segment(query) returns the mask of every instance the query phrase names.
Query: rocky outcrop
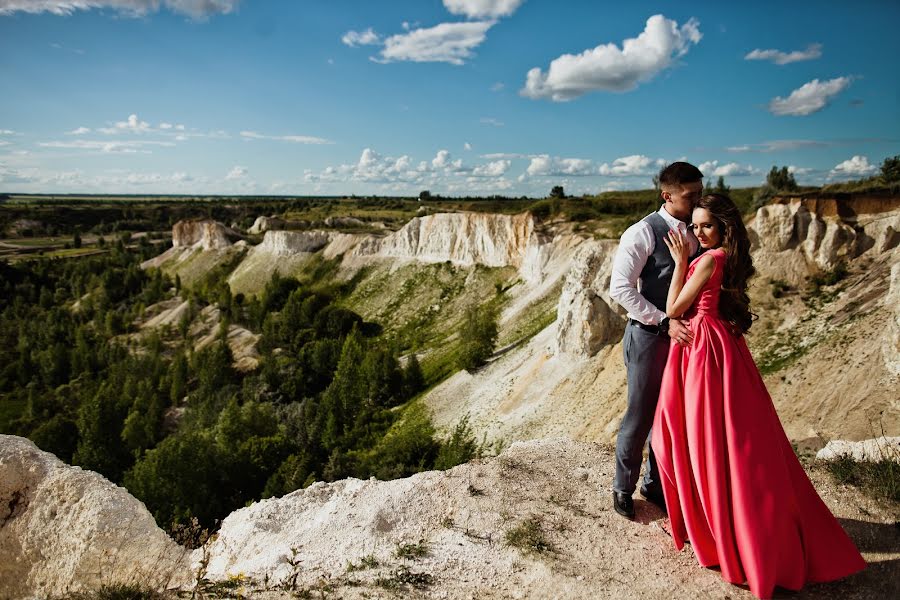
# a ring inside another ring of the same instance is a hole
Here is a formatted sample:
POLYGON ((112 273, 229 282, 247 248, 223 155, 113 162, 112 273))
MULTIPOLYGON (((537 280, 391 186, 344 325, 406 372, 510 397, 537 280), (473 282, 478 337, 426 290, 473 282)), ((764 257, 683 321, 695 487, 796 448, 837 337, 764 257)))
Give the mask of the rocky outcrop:
POLYGON ((558 305, 558 314, 556 324, 556 351, 560 353, 580 358, 592 357, 604 345, 618 342, 624 331, 624 320, 622 308, 609 297, 609 286, 614 255, 618 243, 611 241, 593 241, 582 245, 575 255, 563 286, 558 305))
POLYGON ((522 263, 535 227, 534 221, 530 214, 508 215, 473 213, 442 213, 412 219, 398 231, 382 238, 370 238, 358 245, 352 254, 356 256, 370 256, 414 259, 421 262, 433 263, 449 261, 460 266, 471 266, 479 264, 491 267, 513 266, 518 268, 522 263))
POLYGON ((883 437, 858 441, 833 440, 828 442, 826 446, 817 452, 816 458, 820 460, 834 460, 844 457, 848 457, 858 461, 868 461, 875 462, 883 460, 887 460, 900 463, 900 437, 883 437))
POLYGON ((188 247, 193 247, 205 250, 214 250, 226 248, 240 237, 237 233, 218 222, 211 220, 202 220, 200 221, 179 221, 173 227, 172 235, 173 247, 177 248, 188 247))
POLYGON ((900 211, 887 211, 871 214, 858 214, 845 218, 826 210, 820 210, 825 216, 809 211, 807 202, 797 200, 789 202, 781 202, 761 207, 748 227, 753 245, 754 263, 762 276, 784 280, 793 285, 799 285, 811 274, 832 270, 841 262, 845 262, 866 253, 880 254, 890 251, 900 243, 900 211))
POLYGON ((121 488, 95 473, 66 465, 51 454, 41 451, 28 439, 0 434, 0 598, 45 597, 117 583, 140 583, 155 588, 186 584, 190 577, 186 569, 187 552, 172 541, 156 524, 144 505, 121 488))
POLYGON ((258 216, 252 226, 248 229, 248 233, 256 235, 273 230, 285 229, 286 220, 276 217, 258 216))
POLYGON ((890 285, 888 294, 884 297, 884 306, 889 316, 888 324, 882 339, 882 352, 886 366, 893 375, 900 376, 900 261, 892 265, 890 273, 890 285))
POLYGON ((252 249, 251 253, 259 252, 275 256, 288 256, 300 253, 311 253, 319 250, 328 244, 332 236, 329 232, 319 231, 267 231, 262 243, 252 249))

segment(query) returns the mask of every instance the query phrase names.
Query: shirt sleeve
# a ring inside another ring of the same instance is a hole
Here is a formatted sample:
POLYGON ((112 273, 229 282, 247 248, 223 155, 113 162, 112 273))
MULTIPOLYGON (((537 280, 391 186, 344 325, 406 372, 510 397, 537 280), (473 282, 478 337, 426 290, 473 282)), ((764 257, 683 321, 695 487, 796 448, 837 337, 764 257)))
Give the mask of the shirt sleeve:
POLYGON ((641 295, 638 289, 639 276, 654 248, 651 226, 644 221, 640 221, 627 229, 622 236, 614 258, 610 283, 610 297, 625 308, 629 315, 648 325, 658 324, 666 315, 641 295))

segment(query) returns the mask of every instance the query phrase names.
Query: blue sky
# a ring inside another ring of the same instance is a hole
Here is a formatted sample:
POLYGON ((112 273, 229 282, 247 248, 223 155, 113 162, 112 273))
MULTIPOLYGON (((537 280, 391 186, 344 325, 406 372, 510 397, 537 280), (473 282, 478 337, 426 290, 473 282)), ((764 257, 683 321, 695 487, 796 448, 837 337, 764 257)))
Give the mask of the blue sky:
POLYGON ((238 194, 416 194, 421 190, 450 195, 489 194, 544 196, 554 184, 573 194, 650 187, 651 176, 666 162, 685 158, 735 187, 757 185, 772 165, 790 165, 800 183, 818 184, 873 174, 885 157, 900 154, 899 3, 887 1, 827 2, 675 3, 524 0, 294 1, 256 0, 0 0, 0 192, 39 192, 238 194))

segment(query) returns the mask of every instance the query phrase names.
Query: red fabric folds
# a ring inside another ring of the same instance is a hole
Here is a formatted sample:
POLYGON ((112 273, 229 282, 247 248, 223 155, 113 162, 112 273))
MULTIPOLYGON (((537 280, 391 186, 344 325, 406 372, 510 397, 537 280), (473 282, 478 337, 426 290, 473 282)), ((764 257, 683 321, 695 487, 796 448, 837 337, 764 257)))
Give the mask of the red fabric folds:
MULTIPOLYGON (((864 559, 816 492, 795 455, 743 337, 732 334, 728 323, 720 318, 717 308, 725 259, 724 250, 715 249, 708 252, 715 260, 715 272, 703 287, 688 314, 694 338, 692 346, 671 345, 654 422, 651 441, 659 469, 676 549, 689 540, 701 565, 720 567, 722 578, 734 584, 747 584, 758 598, 770 598, 776 586, 797 591, 806 583, 832 581, 865 569, 864 559)), ((690 278, 698 258, 687 271, 690 278)))

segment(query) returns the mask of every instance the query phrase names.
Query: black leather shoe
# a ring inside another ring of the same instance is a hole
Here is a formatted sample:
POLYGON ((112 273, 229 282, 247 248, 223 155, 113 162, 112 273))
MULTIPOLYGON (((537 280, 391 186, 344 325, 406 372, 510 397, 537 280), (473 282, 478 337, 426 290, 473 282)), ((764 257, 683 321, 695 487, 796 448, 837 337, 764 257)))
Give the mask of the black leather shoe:
POLYGON ((641 496, 667 513, 667 510, 664 496, 661 491, 651 491, 642 486, 639 491, 640 491, 641 496))
POLYGON ((633 519, 635 516, 634 504, 631 495, 619 492, 613 492, 613 505, 616 512, 621 515, 629 519, 633 519))

